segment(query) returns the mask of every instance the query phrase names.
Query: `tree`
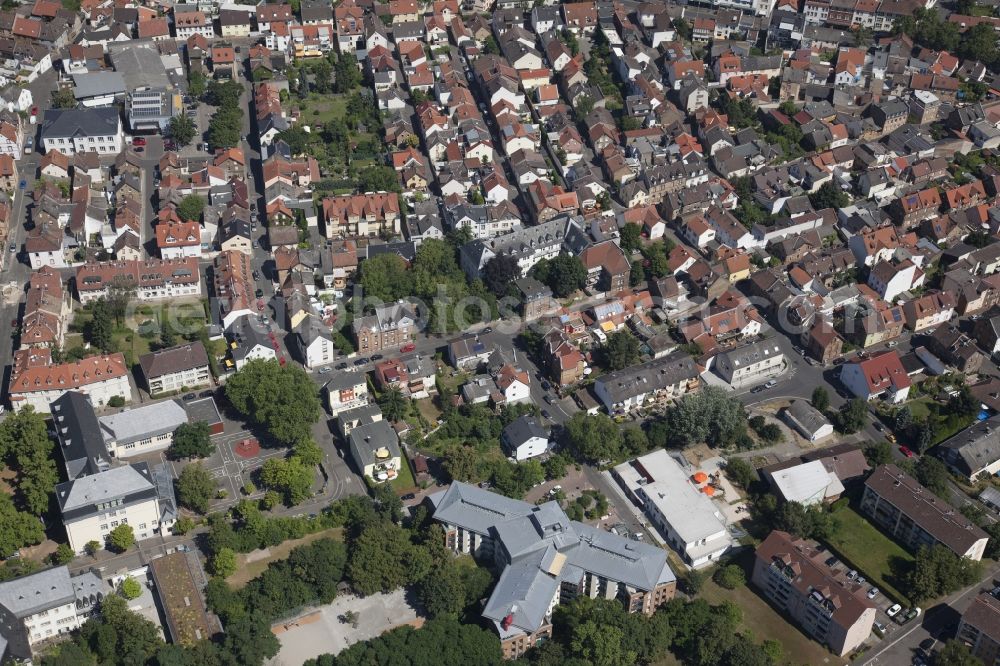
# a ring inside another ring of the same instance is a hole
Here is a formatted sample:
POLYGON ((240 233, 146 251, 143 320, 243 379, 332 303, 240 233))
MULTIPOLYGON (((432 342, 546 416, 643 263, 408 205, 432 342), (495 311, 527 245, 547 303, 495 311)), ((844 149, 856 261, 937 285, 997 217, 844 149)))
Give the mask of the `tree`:
POLYGON ((831 181, 827 181, 816 192, 809 194, 809 199, 811 204, 815 210, 820 210, 830 208, 838 209, 850 205, 850 197, 831 181))
POLYGON ((104 353, 108 353, 113 350, 114 320, 107 298, 101 297, 91 307, 91 317, 85 328, 84 337, 90 344, 99 349, 104 353))
POLYGON ((798 502, 790 501, 782 504, 773 517, 774 527, 800 537, 818 539, 828 536, 833 529, 832 518, 823 506, 817 505, 806 506, 798 502))
POLYGON ((825 387, 821 386, 816 386, 812 393, 811 400, 812 406, 820 412, 825 412, 829 407, 830 402, 828 393, 825 387))
POLYGON ((188 90, 191 96, 196 98, 200 97, 205 93, 206 87, 205 77, 203 72, 196 68, 191 68, 188 75, 188 90))
POLYGON ((176 207, 176 212, 181 219, 187 221, 200 221, 204 209, 206 204, 205 199, 195 193, 184 197, 176 207))
POLYGON ((511 291, 514 281, 521 277, 520 268, 516 259, 510 254, 501 254, 490 259, 484 267, 483 278, 486 288, 492 293, 499 297, 507 294, 511 291))
POLYGON ((118 552, 126 552, 135 542, 135 538, 134 531, 131 525, 124 523, 114 528, 108 535, 107 540, 109 547, 118 552))
POLYGON ((6 559, 15 553, 23 547, 40 543, 45 537, 42 525, 38 518, 25 512, 19 512, 15 507, 12 499, 5 493, 0 493, 0 559, 6 559))
POLYGON ((483 49, 484 53, 494 55, 500 55, 500 50, 498 44, 495 38, 490 34, 485 40, 483 49))
MULTIPOLYGON (((315 441, 311 438, 300 440, 293 445, 293 455, 299 459, 303 465, 310 467, 314 467, 322 462, 323 458, 323 451, 315 441)), ((257 491, 253 486, 248 495, 257 491)))
POLYGON ((377 255, 361 263, 357 283, 361 287, 363 295, 367 298, 379 299, 385 302, 394 302, 407 295, 408 291, 412 286, 405 261, 399 255, 391 253, 377 255))
POLYGON ((321 59, 314 62, 312 68, 315 91, 321 95, 327 95, 331 93, 334 87, 332 79, 333 69, 328 60, 321 59))
POLYGON ((533 269, 534 276, 541 282, 549 286, 555 296, 559 298, 564 298, 583 288, 586 284, 587 270, 579 258, 569 254, 561 254, 551 260, 540 260, 533 269))
POLYGON ((142 585, 134 578, 128 575, 122 582, 119 589, 123 597, 127 600, 132 600, 138 598, 142 593, 142 585))
POLYGON ((60 88, 52 92, 51 97, 52 107, 60 109, 71 109, 76 107, 77 103, 75 96, 71 88, 60 88))
POLYGON ((181 516, 174 524, 172 530, 175 535, 184 535, 191 531, 195 526, 194 520, 186 516, 181 516))
POLYGON ((748 490, 751 484, 759 478, 757 472, 752 465, 742 458, 731 457, 726 461, 725 470, 727 477, 733 482, 740 486, 745 490, 748 490))
POLYGON ((615 423, 607 416, 602 414, 590 415, 584 412, 577 412, 564 425, 562 438, 565 446, 581 461, 593 464, 605 460, 615 460, 621 456, 623 443, 622 434, 615 423))
POLYGON ((168 132, 178 146, 185 146, 191 143, 197 133, 197 128, 193 120, 185 114, 172 117, 169 122, 168 132))
POLYGON ((364 168, 358 175, 358 186, 362 191, 369 192, 394 192, 398 193, 401 189, 400 181, 398 175, 391 167, 383 165, 373 165, 364 168))
POLYGON ((59 565, 69 564, 75 558, 75 553, 72 547, 65 543, 60 543, 51 558, 54 564, 59 565))
POLYGON ((338 59, 336 66, 336 92, 341 93, 347 93, 360 86, 362 82, 362 75, 355 57, 349 54, 341 54, 338 59))
POLYGON ((571 649, 587 663, 597 666, 614 666, 635 663, 636 659, 635 653, 627 651, 623 648, 624 634, 620 628, 612 626, 602 626, 593 621, 588 621, 575 626, 570 641, 571 649))
POLYGON ((610 334, 604 346, 603 351, 608 367, 613 370, 620 370, 638 362, 640 355, 639 341, 628 331, 622 330, 610 334))
POLYGON ((915 477, 921 484, 930 490, 936 495, 948 500, 949 492, 949 473, 944 463, 935 457, 927 456, 922 456, 915 465, 915 477))
POLYGON ((266 428, 273 438, 282 444, 289 445, 311 436, 311 426, 320 418, 321 408, 316 385, 300 366, 289 364, 282 366, 276 361, 252 360, 226 382, 225 395, 236 410, 266 428))
POLYGON ((882 440, 880 441, 868 442, 863 446, 863 451, 868 464, 874 467, 892 462, 892 447, 888 441, 882 440))
POLYGON ((300 503, 309 497, 314 477, 314 466, 306 466, 296 455, 286 459, 272 458, 266 461, 261 469, 261 480, 265 486, 283 494, 286 504, 293 506, 300 503))
POLYGON ((276 636, 272 633, 268 622, 262 619, 254 617, 245 617, 227 624, 223 645, 224 651, 232 656, 232 663, 241 664, 259 664, 277 655, 280 649, 280 644, 276 636))
POLYGON ((241 139, 242 117, 241 111, 237 108, 221 108, 214 113, 209 122, 207 134, 208 143, 213 150, 231 148, 237 146, 241 139))
POLYGON ((407 401, 398 387, 393 386, 388 389, 379 397, 378 402, 382 412, 389 421, 401 421, 405 415, 408 408, 407 401))
POLYGON ((983 666, 983 662, 972 654, 967 646, 957 639, 951 639, 946 642, 944 646, 934 657, 934 662, 935 666, 983 666))
POLYGON ((836 416, 835 420, 839 430, 845 434, 852 434, 863 429, 868 421, 868 406, 866 402, 858 398, 853 398, 847 402, 845 406, 836 416))
POLYGON ((385 523, 377 529, 369 529, 362 532, 350 545, 347 569, 347 578, 358 592, 364 595, 369 595, 380 591, 387 593, 412 581, 410 570, 417 551, 410 542, 408 532, 391 523, 385 523))
POLYGON ((620 232, 620 245, 622 250, 629 254, 633 253, 641 247, 641 228, 638 224, 632 223, 626 223, 620 232))
POLYGON ((651 443, 655 446, 664 446, 669 444, 682 447, 701 442, 705 442, 712 446, 720 446, 736 442, 745 433, 747 420, 744 409, 739 400, 730 396, 724 389, 709 386, 696 393, 689 393, 667 411, 664 418, 666 441, 659 441, 650 434, 651 443))
POLYGON ((95 540, 89 540, 85 545, 85 552, 89 555, 93 557, 100 549, 101 545, 99 541, 95 540))
POLYGON ((214 453, 215 447, 211 440, 211 434, 208 424, 202 421, 181 424, 174 433, 171 445, 168 451, 168 455, 171 459, 194 458, 206 458, 214 453))
POLYGON ((200 463, 185 466, 178 477, 176 485, 178 500, 181 505, 202 514, 207 513, 210 502, 217 490, 216 485, 209 473, 200 463))
POLYGON ((16 486, 18 503, 30 514, 40 515, 48 510, 51 494, 60 477, 53 458, 54 445, 48 434, 44 416, 29 408, 8 415, 0 425, 0 456, 8 466, 19 473, 16 486))
POLYGON ((223 547, 213 557, 211 561, 211 570, 214 575, 223 578, 227 578, 235 573, 237 569, 236 553, 231 548, 223 547))
POLYGON ((729 590, 733 590, 746 584, 746 576, 744 571, 740 566, 733 564, 716 569, 713 575, 713 580, 722 587, 729 590))
POLYGON ((981 568, 979 563, 956 555, 948 548, 940 543, 929 547, 925 546, 921 547, 916 554, 914 567, 909 576, 909 588, 912 599, 917 602, 937 598, 961 588, 978 580, 981 568))

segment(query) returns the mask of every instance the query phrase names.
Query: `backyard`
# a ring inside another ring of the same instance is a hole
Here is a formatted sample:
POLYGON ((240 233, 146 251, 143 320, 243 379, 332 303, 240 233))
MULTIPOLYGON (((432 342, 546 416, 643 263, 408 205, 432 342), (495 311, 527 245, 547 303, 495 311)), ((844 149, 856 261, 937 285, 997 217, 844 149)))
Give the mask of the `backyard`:
POLYGON ((897 543, 885 535, 849 506, 843 505, 833 511, 834 528, 827 542, 831 550, 835 552, 846 565, 857 570, 884 593, 902 603, 908 602, 908 597, 899 590, 905 587, 902 577, 914 567, 913 557, 897 543))
POLYGON ((699 596, 714 605, 729 601, 736 604, 743 611, 742 626, 752 633, 756 641, 761 642, 768 639, 778 640, 783 648, 783 653, 779 663, 798 664, 826 664, 845 663, 787 621, 747 584, 740 586, 733 590, 724 589, 711 580, 706 580, 699 596))

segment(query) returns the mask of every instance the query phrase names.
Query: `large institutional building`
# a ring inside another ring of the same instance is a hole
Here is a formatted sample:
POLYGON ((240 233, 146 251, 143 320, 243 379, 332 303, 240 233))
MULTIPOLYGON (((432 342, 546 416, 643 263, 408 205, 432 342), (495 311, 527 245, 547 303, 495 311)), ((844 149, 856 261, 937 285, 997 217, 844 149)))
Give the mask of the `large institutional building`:
POLYGON ((535 505, 509 498, 456 481, 448 489, 429 496, 434 518, 444 526, 448 547, 457 552, 468 553, 493 563, 500 577, 483 611, 484 617, 491 621, 500 637, 504 655, 507 659, 519 657, 537 642, 552 635, 551 617, 554 607, 580 595, 621 600, 629 611, 650 614, 659 606, 673 598, 677 580, 666 560, 666 552, 661 548, 634 541, 569 519, 556 501, 535 505))

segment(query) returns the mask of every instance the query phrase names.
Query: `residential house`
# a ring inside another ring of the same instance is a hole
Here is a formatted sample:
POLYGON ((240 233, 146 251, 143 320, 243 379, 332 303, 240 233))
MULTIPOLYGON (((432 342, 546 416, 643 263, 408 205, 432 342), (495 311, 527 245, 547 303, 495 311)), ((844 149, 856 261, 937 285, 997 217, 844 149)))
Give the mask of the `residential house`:
POLYGON ((548 451, 548 432, 540 426, 536 418, 529 415, 524 415, 514 420, 504 428, 501 434, 501 444, 508 456, 519 462, 542 455, 548 451))
POLYGON ((383 350, 400 347, 411 341, 417 322, 416 315, 411 306, 403 302, 380 306, 375 308, 374 314, 357 318, 351 323, 358 353, 363 355, 383 350))
POLYGON ((898 353, 892 349, 865 359, 859 359, 843 364, 839 379, 853 395, 866 401, 881 398, 892 403, 903 403, 907 398, 912 381, 902 364, 898 353))
POLYGON ((106 405, 112 397, 119 396, 130 402, 132 396, 128 376, 128 368, 122 353, 89 357, 80 361, 53 364, 51 350, 47 348, 33 348, 14 352, 9 388, 9 398, 12 407, 17 411, 31 405, 37 413, 49 413, 49 404, 69 391, 78 391, 88 396, 93 403, 99 406, 106 405))
POLYGON ((209 386, 212 381, 207 353, 202 343, 197 341, 167 348, 141 355, 139 359, 140 376, 151 397, 209 386))
POLYGON ((67 155, 73 155, 78 152, 96 152, 103 155, 116 155, 122 151, 123 129, 118 110, 114 108, 75 108, 73 109, 49 109, 45 111, 40 131, 40 146, 43 152, 54 150, 67 155))

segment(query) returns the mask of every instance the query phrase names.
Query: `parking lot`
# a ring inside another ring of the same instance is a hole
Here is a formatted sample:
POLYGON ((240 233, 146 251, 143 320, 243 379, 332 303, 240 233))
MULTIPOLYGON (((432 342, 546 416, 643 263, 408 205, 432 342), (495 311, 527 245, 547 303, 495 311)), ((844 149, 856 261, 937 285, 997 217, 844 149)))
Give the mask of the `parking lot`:
MULTIPOLYGON (((894 608, 898 603, 876 587, 866 579, 863 572, 859 572, 851 568, 829 552, 825 551, 827 558, 825 562, 835 573, 843 575, 844 582, 855 585, 855 595, 867 599, 877 607, 877 615, 875 619, 875 629, 882 628, 884 639, 892 640, 895 634, 914 621, 914 617, 901 626, 897 621, 904 617, 908 609, 904 601, 898 602, 899 609, 894 608), (888 614, 889 610, 893 611, 893 618, 888 614)), ((878 641, 878 633, 873 631, 874 638, 873 643, 878 641)))

